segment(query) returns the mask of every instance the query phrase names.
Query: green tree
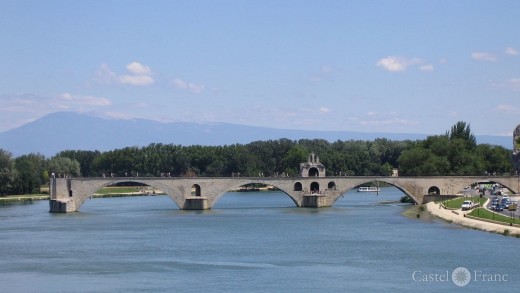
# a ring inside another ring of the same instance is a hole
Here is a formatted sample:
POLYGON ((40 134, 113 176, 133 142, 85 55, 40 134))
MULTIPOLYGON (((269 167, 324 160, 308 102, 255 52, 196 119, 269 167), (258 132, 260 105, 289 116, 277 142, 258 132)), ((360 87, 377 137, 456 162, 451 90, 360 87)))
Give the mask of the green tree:
POLYGON ((482 144, 477 146, 476 151, 478 157, 481 161, 481 169, 479 170, 479 174, 509 174, 513 169, 512 160, 512 156, 511 151, 504 148, 500 146, 494 146, 486 144, 482 144))
POLYGON ((80 175, 80 166, 79 162, 73 159, 66 157, 54 157, 48 161, 47 168, 48 171, 47 174, 51 174, 53 173, 58 177, 64 176, 65 177, 76 177, 80 175))
POLYGON ((13 181, 15 177, 14 166, 14 162, 12 158, 12 154, 6 150, 0 149, 0 195, 8 194, 11 190, 13 181))
POLYGON ((287 152, 281 160, 281 170, 290 176, 294 176, 298 175, 299 171, 299 164, 306 161, 309 154, 308 150, 303 147, 304 146, 298 145, 293 145, 287 152))
POLYGON ((48 182, 48 178, 43 178, 45 167, 45 159, 44 155, 31 153, 32 154, 23 155, 15 159, 15 163, 16 175, 13 185, 13 191, 18 194, 30 194, 34 193, 39 192, 41 185, 48 182))
POLYGON ((460 139, 464 141, 465 142, 465 146, 470 149, 474 149, 477 145, 475 136, 471 133, 470 125, 465 123, 465 122, 460 121, 451 127, 451 131, 447 132, 447 134, 450 139, 451 140, 456 139, 460 139))
POLYGON ((424 141, 419 141, 410 149, 402 152, 399 158, 399 165, 400 173, 404 175, 481 175, 487 172, 499 172, 503 173, 511 171, 512 166, 509 151, 502 148, 493 148, 482 146, 477 146, 475 137, 471 132, 470 127, 464 122, 458 122, 444 135, 427 137, 424 141))
POLYGON ((55 155, 55 157, 64 157, 68 158, 72 160, 76 160, 80 165, 80 175, 86 177, 96 176, 100 176, 102 174, 96 174, 93 169, 93 161, 102 154, 98 151, 70 150, 66 150, 60 152, 55 155))

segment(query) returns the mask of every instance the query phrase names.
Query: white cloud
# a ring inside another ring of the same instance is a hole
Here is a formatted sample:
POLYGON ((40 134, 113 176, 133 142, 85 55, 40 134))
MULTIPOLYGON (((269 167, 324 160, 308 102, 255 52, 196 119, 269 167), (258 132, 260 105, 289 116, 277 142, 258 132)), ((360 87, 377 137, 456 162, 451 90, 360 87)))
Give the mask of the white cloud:
POLYGON ((434 70, 434 66, 431 64, 426 64, 422 65, 419 67, 421 71, 432 71, 434 70))
POLYGON ((325 107, 320 107, 319 110, 321 113, 329 113, 331 110, 329 108, 325 107))
POLYGON ((176 78, 173 82, 174 86, 179 89, 186 89, 188 86, 186 82, 178 78, 176 78))
POLYGON ((390 56, 380 60, 377 62, 377 66, 383 67, 385 70, 390 71, 402 71, 406 70, 407 66, 409 65, 407 60, 400 57, 390 56))
POLYGON ((118 80, 117 74, 113 72, 110 68, 107 63, 102 63, 96 71, 95 74, 95 79, 97 82, 104 83, 111 83, 118 80))
POLYGON ((520 91, 520 78, 511 78, 505 83, 514 91, 520 91))
POLYGON ((152 77, 147 75, 124 75, 119 77, 119 79, 120 83, 138 86, 145 86, 150 85, 154 83, 154 81, 152 77))
POLYGON ((507 105, 501 104, 502 105, 498 105, 493 108, 493 111, 502 113, 507 114, 515 114, 515 115, 520 113, 520 110, 516 107, 511 105, 507 105))
POLYGON ((493 85, 499 88, 502 88, 510 90, 514 92, 520 92, 520 78, 511 78, 507 80, 502 82, 493 83, 493 85))
POLYGON ((193 93, 199 94, 205 91, 205 86, 201 84, 190 83, 183 80, 179 78, 177 78, 173 80, 173 84, 177 89, 186 90, 187 90, 193 93))
POLYGON ((418 123, 417 121, 413 121, 408 119, 401 118, 398 113, 394 112, 377 112, 371 111, 373 112, 367 112, 365 116, 359 117, 352 117, 352 120, 357 122, 360 125, 364 127, 375 127, 400 126, 400 127, 404 126, 406 127, 412 125, 417 125, 418 123))
POLYGON ((126 68, 130 73, 138 75, 151 75, 151 71, 150 67, 144 65, 138 62, 134 61, 126 66, 126 68))
POLYGON ((515 56, 519 54, 519 52, 515 49, 511 47, 508 47, 504 50, 505 54, 509 55, 513 55, 515 56))
POLYGON ((334 72, 334 69, 332 67, 328 66, 322 66, 320 71, 325 74, 334 72))
POLYGON ((135 118, 135 117, 127 113, 120 112, 108 111, 109 112, 104 112, 101 117, 105 117, 120 120, 130 120, 135 118))
POLYGON ((334 76, 338 71, 338 69, 334 67, 326 65, 322 65, 319 69, 314 70, 314 72, 310 73, 308 77, 308 80, 312 82, 320 82, 324 80, 329 80, 334 77, 334 76))
POLYGON ((108 106, 112 104, 112 102, 106 98, 89 96, 83 96, 73 95, 69 93, 63 93, 54 100, 57 106, 66 107, 63 105, 68 104, 67 108, 73 105, 78 106, 108 106))
POLYGON ((472 58, 476 60, 483 61, 493 62, 497 60, 497 56, 493 54, 485 52, 473 52, 471 55, 472 58))
POLYGON ((125 66, 129 74, 119 75, 112 71, 109 66, 105 63, 101 64, 99 68, 96 71, 95 75, 95 79, 99 82, 108 84, 115 83, 138 86, 147 86, 152 84, 155 82, 152 76, 152 72, 150 67, 144 65, 135 61, 125 66))
POLYGON ((423 60, 419 58, 409 58, 398 56, 390 56, 381 59, 375 64, 378 66, 388 71, 395 72, 401 72, 407 70, 408 67, 413 66, 417 66, 422 71, 433 71, 434 69, 433 65, 427 63, 423 60))

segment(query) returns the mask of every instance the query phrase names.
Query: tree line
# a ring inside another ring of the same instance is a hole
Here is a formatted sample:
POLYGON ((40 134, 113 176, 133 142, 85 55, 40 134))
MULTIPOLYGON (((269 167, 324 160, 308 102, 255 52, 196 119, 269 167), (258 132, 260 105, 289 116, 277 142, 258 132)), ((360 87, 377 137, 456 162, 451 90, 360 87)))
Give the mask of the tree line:
POLYGON ((50 176, 63 177, 99 177, 202 176, 297 176, 299 172, 299 164, 307 161, 308 155, 312 152, 316 153, 326 168, 327 176, 390 176, 394 168, 398 168, 400 176, 511 174, 512 170, 511 151, 502 147, 485 144, 478 144, 467 123, 459 122, 443 135, 428 136, 425 140, 413 140, 398 141, 381 138, 370 141, 352 140, 331 142, 321 139, 305 139, 295 140, 283 139, 219 146, 181 145, 154 143, 144 147, 126 147, 105 152, 77 150, 64 150, 49 158, 33 153, 14 158, 9 152, 0 149, 0 194, 13 194, 38 193, 40 187, 48 182, 50 176))

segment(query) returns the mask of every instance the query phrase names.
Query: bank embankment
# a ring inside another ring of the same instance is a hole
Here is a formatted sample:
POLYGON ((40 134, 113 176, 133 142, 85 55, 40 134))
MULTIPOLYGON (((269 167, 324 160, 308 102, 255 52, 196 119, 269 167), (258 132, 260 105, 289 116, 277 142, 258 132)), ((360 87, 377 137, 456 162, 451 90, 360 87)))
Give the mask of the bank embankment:
POLYGON ((446 209, 439 203, 431 202, 424 205, 430 214, 447 221, 450 223, 452 223, 474 229, 490 232, 513 236, 520 237, 520 227, 511 226, 506 224, 493 223, 472 218, 467 217, 464 215, 469 214, 470 211, 463 211, 460 209, 454 210, 450 209, 446 209))

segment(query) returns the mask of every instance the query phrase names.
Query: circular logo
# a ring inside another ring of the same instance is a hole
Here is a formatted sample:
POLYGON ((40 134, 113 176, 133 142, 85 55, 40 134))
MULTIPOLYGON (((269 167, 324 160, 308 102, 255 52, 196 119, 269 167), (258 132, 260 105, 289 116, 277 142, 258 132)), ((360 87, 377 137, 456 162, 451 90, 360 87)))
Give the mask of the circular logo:
POLYGON ((455 269, 454 269, 451 276, 454 284, 460 287, 464 287, 465 286, 470 282, 471 278, 471 274, 469 270, 467 268, 463 267, 459 267, 455 269))

